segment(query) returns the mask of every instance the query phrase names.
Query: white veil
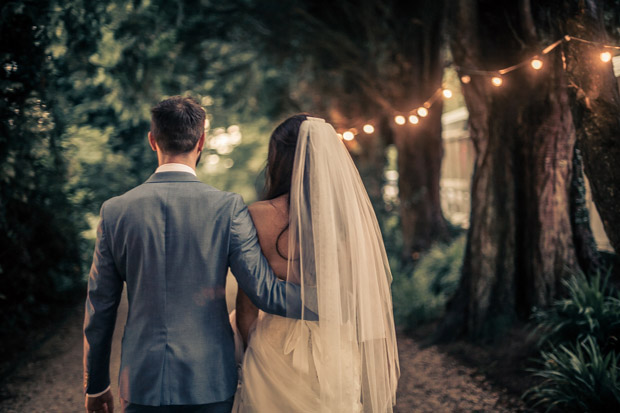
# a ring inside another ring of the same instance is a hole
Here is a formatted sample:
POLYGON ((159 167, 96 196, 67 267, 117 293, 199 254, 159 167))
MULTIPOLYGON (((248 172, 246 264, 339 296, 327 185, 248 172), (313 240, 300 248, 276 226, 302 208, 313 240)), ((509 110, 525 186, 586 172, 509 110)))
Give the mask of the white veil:
POLYGON ((391 412, 400 373, 393 317, 390 286, 392 277, 376 217, 358 172, 348 152, 332 126, 321 119, 310 117, 301 124, 296 150, 290 195, 288 280, 302 285, 302 306, 316 314, 305 312, 304 320, 313 320, 318 314, 318 321, 306 321, 297 324, 296 341, 287 344, 286 352, 293 352, 293 363, 307 372, 309 364, 314 364, 319 385, 321 412, 343 412, 358 411, 378 413, 391 412), (315 363, 308 363, 307 357, 312 357, 315 363))

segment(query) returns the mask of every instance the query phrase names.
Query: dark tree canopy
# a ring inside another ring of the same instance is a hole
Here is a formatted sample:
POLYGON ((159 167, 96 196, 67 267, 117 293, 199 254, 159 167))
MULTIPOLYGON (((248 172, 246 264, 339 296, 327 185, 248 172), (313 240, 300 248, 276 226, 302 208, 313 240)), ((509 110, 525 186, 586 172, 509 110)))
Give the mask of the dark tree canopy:
POLYGON ((54 91, 56 63, 46 52, 52 41, 53 32, 50 21, 55 5, 54 1, 4 3, 1 10, 0 33, 1 66, 0 72, 0 274, 2 281, 0 288, 0 334, 4 337, 2 346, 11 344, 16 335, 33 324, 35 316, 47 313, 50 306, 69 299, 77 286, 81 286, 82 272, 78 233, 83 227, 83 221, 72 208, 66 183, 67 176, 60 138, 64 126, 54 91))

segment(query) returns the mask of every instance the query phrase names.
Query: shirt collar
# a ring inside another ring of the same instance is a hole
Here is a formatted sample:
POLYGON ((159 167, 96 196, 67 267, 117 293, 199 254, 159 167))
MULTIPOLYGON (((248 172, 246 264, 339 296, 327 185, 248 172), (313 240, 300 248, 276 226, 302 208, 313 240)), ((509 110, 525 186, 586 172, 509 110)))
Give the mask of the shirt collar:
POLYGON ((161 165, 156 169, 155 173, 166 172, 184 172, 189 173, 195 176, 196 176, 196 173, 194 169, 187 165, 178 163, 168 163, 166 164, 161 165))

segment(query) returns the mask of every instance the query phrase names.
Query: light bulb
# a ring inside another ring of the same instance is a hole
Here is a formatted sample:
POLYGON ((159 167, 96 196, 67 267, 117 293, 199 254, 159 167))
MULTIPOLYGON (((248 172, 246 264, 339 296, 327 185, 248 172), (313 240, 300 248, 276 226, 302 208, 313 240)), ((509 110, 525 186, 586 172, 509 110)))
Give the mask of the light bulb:
POLYGON ((612 56, 610 52, 602 52, 600 55, 601 62, 602 61, 606 63, 612 60, 612 56))
POLYGON ((342 134, 344 140, 350 141, 354 139, 354 135, 351 131, 347 131, 342 134))
POLYGON ((409 122, 412 124, 417 124, 419 123, 419 119, 418 117, 414 115, 410 115, 409 118, 409 122))
POLYGON ((502 78, 498 76, 493 76, 491 80, 493 85, 497 87, 501 86, 503 82, 502 78))
POLYGON ((368 134, 372 134, 374 132, 375 128, 370 124, 367 124, 363 126, 363 131, 368 134))
POLYGON ((406 122, 406 121, 405 117, 401 115, 397 115, 394 119, 396 124, 400 125, 404 125, 406 122))
POLYGON ((531 66, 536 70, 540 70, 543 66, 543 61, 537 58, 534 58, 531 62, 531 66))
POLYGON ((471 79, 472 78, 468 75, 463 75, 461 78, 461 80, 463 84, 467 84, 470 83, 471 79))
POLYGON ((421 107, 417 109, 417 112, 420 117, 426 117, 428 114, 428 112, 427 108, 423 107, 421 107))
POLYGON ((452 91, 448 89, 443 89, 443 96, 448 99, 452 97, 453 95, 452 91))

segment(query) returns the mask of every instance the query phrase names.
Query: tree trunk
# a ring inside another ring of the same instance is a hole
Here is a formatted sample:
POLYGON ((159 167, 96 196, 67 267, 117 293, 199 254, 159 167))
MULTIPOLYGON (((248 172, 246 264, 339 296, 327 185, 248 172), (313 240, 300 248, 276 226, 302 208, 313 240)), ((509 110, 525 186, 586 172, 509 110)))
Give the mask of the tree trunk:
MULTIPOLYGON (((565 46, 567 72, 570 83, 570 94, 573 104, 573 114, 575 121, 579 146, 583 153, 585 172, 590 181, 593 198, 610 242, 616 252, 620 251, 620 95, 617 82, 614 76, 611 62, 603 63, 600 59, 601 48, 572 39, 565 46)), ((564 30, 567 34, 589 40, 608 43, 603 24, 603 1, 598 0, 580 1, 571 10, 571 5, 567 6, 564 30)))
MULTIPOLYGON (((556 295, 565 271, 578 267, 570 212, 570 196, 575 134, 560 54, 551 54, 546 57, 543 70, 535 71, 528 66, 504 75, 502 87, 492 87, 489 77, 472 75, 470 83, 462 85, 470 117, 470 132, 476 151, 475 167, 472 182, 471 217, 461 282, 456 294, 449 304, 447 315, 440 329, 440 336, 446 338, 465 333, 472 337, 491 336, 509 325, 515 319, 526 319, 534 306, 547 306, 556 295)), ((459 0, 451 10, 451 48, 455 62, 465 74, 467 68, 498 69, 512 65, 534 52, 539 43, 527 0, 508 7, 504 2, 492 2, 459 0)))

